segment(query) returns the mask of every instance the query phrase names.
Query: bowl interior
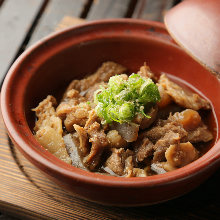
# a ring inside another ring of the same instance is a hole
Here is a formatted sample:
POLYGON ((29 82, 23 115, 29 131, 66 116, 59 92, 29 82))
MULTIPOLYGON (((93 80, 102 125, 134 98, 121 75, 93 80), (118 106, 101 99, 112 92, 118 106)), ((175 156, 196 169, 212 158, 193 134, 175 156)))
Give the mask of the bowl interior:
MULTIPOLYGON (((106 22, 105 25, 96 24, 84 26, 77 29, 70 29, 47 39, 32 48, 23 54, 12 69, 10 79, 10 81, 8 76, 8 87, 11 88, 8 99, 8 103, 12 105, 10 111, 12 124, 22 137, 29 137, 30 145, 34 148, 40 148, 34 144, 36 141, 31 133, 35 121, 35 117, 31 109, 37 106, 40 101, 50 94, 59 97, 59 95, 72 79, 80 79, 87 75, 92 73, 105 61, 114 61, 127 67, 130 72, 137 72, 140 66, 146 62, 155 73, 159 74, 164 72, 176 76, 189 83, 198 90, 211 101, 214 109, 216 118, 220 120, 220 105, 218 98, 220 95, 220 84, 216 76, 212 74, 195 61, 178 46, 173 41, 164 29, 163 25, 155 23, 140 22, 137 24, 125 22, 115 24, 114 22, 106 22)), ((211 125, 216 131, 216 140, 218 137, 218 132, 219 120, 212 119, 211 125)))

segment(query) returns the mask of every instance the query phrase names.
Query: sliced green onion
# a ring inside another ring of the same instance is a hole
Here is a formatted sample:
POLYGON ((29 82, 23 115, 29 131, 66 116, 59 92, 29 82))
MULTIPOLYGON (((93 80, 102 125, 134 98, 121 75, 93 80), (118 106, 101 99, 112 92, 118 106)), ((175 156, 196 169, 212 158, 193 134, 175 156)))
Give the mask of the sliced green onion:
POLYGON ((99 117, 105 119, 106 123, 110 123, 114 121, 121 123, 125 122, 129 122, 139 113, 143 114, 145 117, 150 118, 145 111, 145 106, 147 110, 150 105, 154 104, 160 100, 160 95, 157 86, 151 79, 147 78, 143 78, 137 74, 132 74, 126 81, 123 76, 119 75, 111 77, 106 88, 102 87, 94 93, 94 101, 97 105, 95 109, 99 117))

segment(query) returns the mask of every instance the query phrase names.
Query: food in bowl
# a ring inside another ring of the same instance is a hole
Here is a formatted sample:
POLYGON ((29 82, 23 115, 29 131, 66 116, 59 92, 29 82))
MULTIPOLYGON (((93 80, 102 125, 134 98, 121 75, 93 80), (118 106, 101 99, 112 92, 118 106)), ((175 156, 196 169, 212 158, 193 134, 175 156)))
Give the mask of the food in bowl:
POLYGON ((163 173, 180 168, 192 162, 201 156, 204 151, 204 143, 208 143, 213 139, 213 135, 206 124, 203 115, 211 111, 211 106, 209 102, 187 88, 181 86, 171 80, 163 73, 159 78, 144 64, 136 74, 126 75, 126 67, 110 61, 102 64, 95 73, 81 80, 73 80, 67 88, 59 104, 51 94, 34 109, 37 118, 34 129, 35 137, 43 147, 62 160, 79 168, 108 175, 128 177, 144 177, 163 173))

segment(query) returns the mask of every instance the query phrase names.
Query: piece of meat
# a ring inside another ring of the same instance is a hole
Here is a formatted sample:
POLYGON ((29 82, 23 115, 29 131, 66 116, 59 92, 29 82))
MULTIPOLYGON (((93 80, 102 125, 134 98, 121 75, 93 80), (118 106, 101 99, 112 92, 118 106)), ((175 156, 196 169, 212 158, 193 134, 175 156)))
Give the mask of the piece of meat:
POLYGON ((89 112, 88 119, 89 120, 87 120, 84 128, 86 129, 90 129, 88 128, 95 122, 99 122, 99 119, 94 109, 93 109, 89 112))
POLYGON ((81 96, 77 90, 72 89, 67 92, 67 94, 66 98, 62 100, 62 101, 59 105, 56 110, 56 114, 63 120, 67 131, 70 132, 74 131, 73 125, 76 124, 81 126, 85 126, 85 124, 88 118, 89 111, 91 110, 91 106, 86 102, 86 98, 81 96))
POLYGON ((182 138, 181 142, 186 142, 188 141, 192 143, 203 142, 207 142, 213 139, 213 135, 209 130, 207 126, 203 123, 200 116, 198 112, 195 111, 190 109, 187 109, 181 112, 177 112, 173 115, 170 115, 167 121, 169 122, 180 123, 187 132, 188 133, 187 136, 183 137, 182 138))
POLYGON ((160 162, 165 160, 165 153, 167 149, 170 145, 177 144, 179 143, 181 138, 179 134, 172 131, 167 132, 162 138, 158 140, 154 146, 154 150, 155 150, 153 155, 153 162, 160 162))
POLYGON ((112 151, 112 153, 110 157, 106 160, 105 165, 107 167, 111 170, 116 174, 120 176, 124 175, 124 171, 125 161, 124 157, 125 151, 123 148, 117 149, 113 148, 112 151))
POLYGON ((76 143, 74 139, 72 134, 68 134, 63 137, 64 141, 68 154, 69 154, 72 161, 72 165, 78 168, 80 168, 86 170, 88 169, 83 165, 80 154, 79 155, 78 149, 79 143, 76 143))
POLYGON ((157 83, 158 88, 160 95, 161 99, 157 104, 160 109, 162 109, 169 105, 172 101, 171 97, 169 95, 161 84, 157 83))
POLYGON ((35 111, 36 116, 39 118, 43 118, 43 119, 47 117, 49 117, 53 115, 55 115, 55 111, 54 106, 58 105, 57 104, 56 100, 53 96, 49 95, 48 94, 47 98, 40 102, 36 108, 32 109, 32 111, 35 111))
POLYGON ((125 177, 145 177, 147 176, 147 172, 143 169, 137 168, 134 167, 134 163, 133 156, 130 156, 126 158, 125 161, 125 170, 124 168, 125 177))
POLYGON ((213 134, 209 131, 207 126, 203 123, 201 123, 201 125, 194 130, 188 131, 188 135, 185 137, 184 137, 182 141, 185 142, 189 141, 189 142, 193 143, 202 142, 207 142, 212 140, 213 138, 213 134))
MULTIPOLYGON (((116 174, 120 176, 122 176, 126 174, 125 167, 125 161, 128 157, 133 155, 133 152, 129 150, 125 150, 124 148, 116 149, 117 148, 113 148, 111 149, 112 153, 108 158, 105 163, 105 166, 109 168, 111 170, 116 174)), ((128 166, 131 166, 131 162, 129 158, 126 165, 129 170, 128 166)))
POLYGON ((89 137, 89 142, 93 143, 89 154, 84 160, 84 164, 91 170, 94 170, 101 162, 101 156, 106 147, 109 145, 106 135, 98 122, 93 122, 95 123, 91 124, 87 130, 88 133, 90 138, 89 137))
POLYGON ((36 132, 35 137, 38 142, 46 149, 55 156, 67 163, 71 164, 71 160, 66 150, 63 138, 62 136, 63 132, 62 126, 62 122, 60 118, 56 116, 55 108, 54 107, 56 104, 56 99, 52 96, 46 96, 48 97, 41 102, 40 102, 38 106, 34 109, 33 110, 38 118, 37 122, 35 124, 34 131, 36 132))
POLYGON ((181 112, 177 112, 174 114, 169 116, 168 120, 171 121, 175 121, 180 123, 186 131, 193 130, 194 130, 199 126, 201 122, 201 118, 198 112, 194 110, 190 109, 187 109, 181 112))
POLYGON ((164 170, 168 172, 171 171, 178 169, 178 167, 175 167, 171 165, 171 164, 166 161, 167 162, 162 162, 160 163, 161 165, 164 169, 164 170))
POLYGON ((133 122, 140 125, 140 129, 144 130, 145 129, 151 126, 152 123, 156 120, 158 109, 157 105, 155 105, 155 106, 151 108, 149 112, 145 113, 151 117, 149 118, 145 117, 144 115, 140 113, 134 118, 133 122))
POLYGON ((120 176, 122 176, 124 173, 124 154, 125 150, 122 148, 118 149, 112 149, 112 153, 110 157, 106 160, 105 165, 107 167, 111 170, 116 174, 120 176))
POLYGON ((78 135, 79 139, 79 141, 78 150, 81 157, 84 156, 85 156, 89 153, 89 149, 88 136, 86 130, 82 127, 78 126, 80 125, 74 124, 74 128, 76 131, 78 135))
POLYGON ((166 133, 171 132, 178 133, 180 137, 181 138, 186 137, 188 133, 186 131, 180 123, 173 121, 175 122, 170 122, 161 120, 160 122, 161 124, 156 126, 152 128, 146 132, 146 137, 147 137, 154 143, 163 137, 166 133))
POLYGON ((108 82, 108 81, 110 77, 115 75, 119 75, 126 72, 126 68, 123 66, 114 62, 109 61, 104 63, 103 63, 99 69, 93 74, 81 80, 73 80, 68 87, 65 93, 64 94, 64 98, 65 98, 68 91, 72 89, 76 89, 77 90, 80 92, 85 91, 97 83, 104 82, 108 82))
POLYGON ((88 100, 78 92, 80 91, 73 89, 69 90, 68 89, 68 93, 67 91, 65 99, 62 99, 62 101, 78 101, 78 103, 84 102, 88 100))
POLYGON ((67 131, 70 132, 74 131, 74 129, 73 125, 76 124, 80 126, 84 127, 88 119, 89 113, 89 112, 91 109, 91 107, 85 102, 83 103, 81 103, 73 107, 71 112, 66 114, 66 119, 64 120, 64 124, 67 131))
POLYGON ((35 137, 38 142, 46 149, 55 156, 62 160, 63 161, 69 164, 71 164, 71 159, 68 154, 66 149, 64 141, 62 135, 57 132, 54 128, 47 126, 43 126, 45 127, 41 127, 36 133, 35 137))
POLYGON ((208 101, 204 99, 197 94, 185 89, 168 79, 166 75, 164 74, 160 76, 159 83, 163 86, 166 91, 172 98, 176 103, 183 107, 195 110, 204 109, 211 109, 211 107, 208 101))
POLYGON ((132 177, 144 177, 148 176, 148 175, 145 169, 137 168, 133 168, 132 173, 132 177))
POLYGON ((140 69, 137 73, 138 74, 142 77, 146 78, 150 78, 154 80, 155 81, 157 81, 157 77, 155 76, 153 72, 151 72, 150 68, 145 63, 144 66, 141 66, 140 69))
POLYGON ((65 119, 67 114, 71 113, 71 111, 73 111, 75 107, 78 103, 78 101, 74 102, 75 103, 71 102, 73 103, 67 102, 61 102, 57 108, 56 111, 58 117, 59 117, 63 120, 65 119))
POLYGON ((151 141, 147 138, 143 138, 141 142, 141 144, 139 141, 135 148, 136 153, 136 157, 137 161, 141 162, 143 161, 150 156, 154 155, 153 154, 154 149, 153 146, 154 146, 151 141))
POLYGON ((42 117, 38 118, 38 119, 35 124, 34 131, 36 132, 41 129, 45 127, 46 126, 53 128, 58 134, 62 136, 63 132, 62 126, 62 122, 60 118, 54 115, 47 117, 43 119, 42 117))
POLYGON ((140 126, 135 123, 120 123, 122 124, 115 122, 110 126, 112 130, 117 130, 118 132, 122 137, 125 141, 129 142, 133 142, 137 140, 139 128, 139 127, 140 126))
POLYGON ((54 107, 56 104, 56 99, 52 96, 49 95, 48 97, 41 102, 40 101, 39 105, 35 108, 31 110, 36 112, 35 113, 38 119, 35 124, 34 131, 36 132, 45 126, 48 126, 54 128, 58 133, 62 135, 63 130, 62 129, 62 121, 56 115, 55 109, 54 107))
POLYGON ((147 175, 146 171, 142 169, 138 168, 134 168, 134 164, 133 153, 131 150, 126 150, 123 148, 118 149, 114 148, 113 147, 111 156, 107 159, 105 165, 106 165, 105 169, 105 171, 107 167, 108 169, 106 170, 110 170, 119 176, 132 177, 146 177, 147 175))
POLYGON ((127 143, 121 136, 118 132, 119 131, 114 130, 110 130, 107 134, 107 138, 109 142, 110 146, 110 147, 117 148, 123 148, 127 146, 127 143))
POLYGON ((124 172, 126 176, 124 177, 133 177, 134 175, 133 171, 134 165, 133 160, 133 156, 128 156, 125 160, 125 165, 124 172))
POLYGON ((167 162, 173 167, 182 167, 190 163, 198 158, 198 152, 190 142, 186 142, 188 143, 181 143, 168 146, 170 147, 166 150, 165 155, 167 162))
POLYGON ((61 102, 58 106, 56 110, 56 114, 63 120, 65 119, 67 114, 72 113, 70 112, 74 111, 75 107, 76 106, 81 103, 84 102, 88 101, 87 100, 86 98, 81 96, 77 90, 72 89, 67 92, 67 94, 66 98, 61 101, 61 102))

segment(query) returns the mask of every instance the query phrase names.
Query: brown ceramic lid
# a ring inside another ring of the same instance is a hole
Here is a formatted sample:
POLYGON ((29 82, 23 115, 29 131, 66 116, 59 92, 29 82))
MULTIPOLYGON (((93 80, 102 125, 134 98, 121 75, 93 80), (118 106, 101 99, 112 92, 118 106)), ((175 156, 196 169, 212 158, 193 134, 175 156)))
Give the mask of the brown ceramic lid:
POLYGON ((169 11, 167 13, 165 17, 165 23, 167 28, 171 35, 178 44, 186 50, 192 57, 198 61, 207 68, 218 75, 220 74, 220 0, 185 0, 169 11))

